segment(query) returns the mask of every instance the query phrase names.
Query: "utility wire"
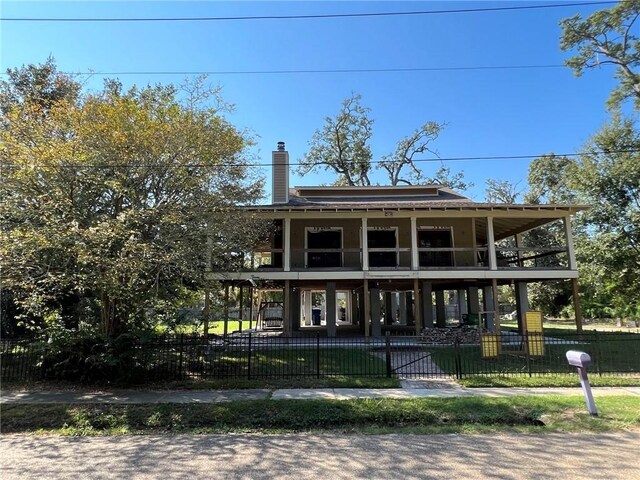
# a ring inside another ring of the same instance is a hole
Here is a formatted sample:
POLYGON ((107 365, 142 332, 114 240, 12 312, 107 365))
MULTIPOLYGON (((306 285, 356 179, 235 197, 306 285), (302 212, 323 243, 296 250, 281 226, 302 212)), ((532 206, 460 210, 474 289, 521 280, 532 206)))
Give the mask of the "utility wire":
MULTIPOLYGON (((442 162, 465 161, 508 160, 525 160, 539 158, 545 156, 551 156, 552 154, 538 154, 536 155, 516 155, 494 156, 447 157, 442 157, 418 159, 412 159, 413 163, 442 162)), ((0 169, 4 167, 26 168, 45 167, 50 167, 54 166, 58 167, 89 168, 116 168, 161 167, 168 166, 165 164, 129 164, 125 165, 117 164, 97 164, 89 165, 75 164, 49 165, 41 163, 35 163, 27 165, 20 165, 12 163, 0 164, 0 169)), ((275 165, 272 161, 264 163, 245 163, 212 165, 196 163, 174 164, 175 168, 230 168, 253 167, 271 167, 275 165)), ((574 152, 570 153, 553 154, 556 157, 575 157, 587 154, 592 155, 627 153, 640 153, 640 149, 625 149, 621 150, 608 150, 594 151, 579 153, 574 152)), ((289 163, 289 167, 302 165, 302 163, 289 163)), ((384 161, 371 161, 371 164, 379 164, 384 161)))
MULTIPOLYGON (((64 71, 59 73, 73 76, 96 75, 249 75, 272 74, 309 74, 332 73, 381 73, 406 72, 453 71, 477 71, 531 69, 544 69, 565 68, 564 64, 540 64, 538 65, 509 65, 442 67, 373 68, 351 69, 303 69, 281 70, 221 70, 217 71, 213 70, 209 71, 111 71, 95 72, 91 71, 73 72, 64 71)), ((8 72, 0 72, 0 75, 8 75, 8 72)))
POLYGON ((283 15, 245 16, 221 17, 107 17, 103 18, 93 17, 0 17, 0 21, 27 22, 181 22, 204 21, 236 21, 318 19, 376 17, 409 16, 444 14, 491 12, 507 11, 532 10, 554 8, 559 8, 618 4, 618 1, 599 1, 597 2, 583 2, 535 5, 455 9, 432 10, 422 11, 388 12, 329 14, 283 15))

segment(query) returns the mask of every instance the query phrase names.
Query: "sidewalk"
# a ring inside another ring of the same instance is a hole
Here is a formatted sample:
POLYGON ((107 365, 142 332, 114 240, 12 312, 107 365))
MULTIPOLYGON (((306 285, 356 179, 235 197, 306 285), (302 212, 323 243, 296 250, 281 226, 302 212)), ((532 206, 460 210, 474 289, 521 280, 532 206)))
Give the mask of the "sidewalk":
MULTIPOLYGON (((481 397, 501 397, 547 395, 570 396, 582 396, 582 390, 578 388, 465 388, 456 386, 444 388, 394 388, 382 389, 348 388, 294 389, 278 389, 274 390, 262 389, 214 391, 154 391, 124 390, 25 392, 21 391, 0 391, 0 404, 38 404, 57 403, 62 404, 85 403, 143 404, 148 403, 214 403, 247 400, 318 399, 343 400, 373 398, 407 399, 416 398, 448 398, 476 396, 481 397)), ((593 392, 595 398, 606 396, 640 396, 640 387, 594 387, 593 392)))

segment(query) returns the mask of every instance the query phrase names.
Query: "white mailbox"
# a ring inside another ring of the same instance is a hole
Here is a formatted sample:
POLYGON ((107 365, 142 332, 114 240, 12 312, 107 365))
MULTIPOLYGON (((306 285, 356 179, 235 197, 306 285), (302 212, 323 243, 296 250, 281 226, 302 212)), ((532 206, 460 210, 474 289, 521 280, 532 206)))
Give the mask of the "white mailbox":
POLYGON ((570 350, 566 352, 566 357, 570 365, 577 367, 586 368, 591 364, 591 357, 587 353, 579 351, 574 350, 570 350))
POLYGON ((593 416, 597 416, 597 411, 593 397, 587 374, 587 368, 591 363, 591 357, 587 353, 574 350, 570 350, 566 352, 566 357, 569 364, 576 367, 577 369, 589 413, 593 416))

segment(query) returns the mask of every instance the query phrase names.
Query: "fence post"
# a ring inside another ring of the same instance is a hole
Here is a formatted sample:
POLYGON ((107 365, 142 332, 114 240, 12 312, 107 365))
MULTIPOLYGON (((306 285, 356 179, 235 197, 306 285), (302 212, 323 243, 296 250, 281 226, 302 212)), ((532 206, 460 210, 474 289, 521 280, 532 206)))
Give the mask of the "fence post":
POLYGON ((601 355, 600 340, 598 333, 598 331, 594 329, 593 331, 594 333, 594 341, 596 354, 595 355, 595 362, 596 370, 598 374, 598 376, 602 376, 601 367, 601 363, 600 359, 601 355))
POLYGON ((462 379, 462 367, 460 347, 459 343, 459 339, 456 338, 454 341, 454 348, 455 356, 454 354, 455 362, 455 366, 456 378, 458 379, 462 379))
POLYGON ((321 372, 320 365, 320 334, 321 333, 317 332, 316 351, 316 373, 318 380, 320 377, 320 370, 321 372))
POLYGON ((390 333, 388 330, 385 334, 385 347, 386 369, 386 375, 389 379, 392 375, 392 367, 391 350, 390 333))
POLYGON ((250 379, 251 377, 251 367, 252 347, 252 339, 251 332, 249 332, 248 337, 248 348, 247 369, 247 378, 250 379))

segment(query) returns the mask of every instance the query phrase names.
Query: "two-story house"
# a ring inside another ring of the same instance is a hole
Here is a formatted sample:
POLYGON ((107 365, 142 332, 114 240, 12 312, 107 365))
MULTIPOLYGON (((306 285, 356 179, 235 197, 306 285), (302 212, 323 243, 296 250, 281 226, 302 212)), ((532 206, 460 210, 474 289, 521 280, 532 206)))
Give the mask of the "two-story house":
MULTIPOLYGON (((587 207, 576 205, 533 205, 477 203, 441 185, 344 187, 289 187, 289 156, 282 141, 273 153, 272 204, 251 207, 250 211, 274 222, 275 228, 269 240, 245 255, 241 271, 211 271, 211 277, 230 283, 249 282, 257 287, 282 289, 285 333, 323 330, 330 337, 344 331, 379 336, 387 329, 420 333, 423 328, 445 326, 445 302, 455 297, 460 305, 459 313, 467 318, 480 318, 491 330, 499 327, 497 291, 499 285, 512 284, 515 288, 519 319, 528 308, 527 283, 564 280, 571 281, 577 299, 577 271, 570 225, 570 216, 587 207), (562 222, 565 234, 561 245, 529 246, 523 244, 523 233, 553 222, 562 222)), ((580 322, 579 305, 575 301, 578 327, 580 322)))

